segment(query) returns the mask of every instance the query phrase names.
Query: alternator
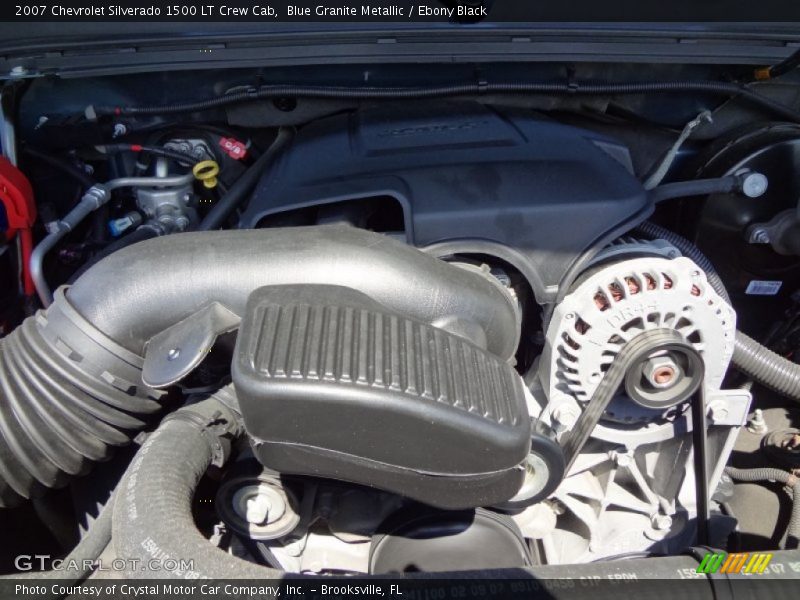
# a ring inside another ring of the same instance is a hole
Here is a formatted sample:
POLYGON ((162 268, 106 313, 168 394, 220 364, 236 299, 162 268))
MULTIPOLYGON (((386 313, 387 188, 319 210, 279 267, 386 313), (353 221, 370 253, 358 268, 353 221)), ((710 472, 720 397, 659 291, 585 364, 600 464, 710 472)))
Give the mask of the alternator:
MULTIPOLYGON (((562 430, 571 428, 624 344, 643 331, 660 328, 675 329, 698 350, 705 362, 705 387, 710 390, 719 390, 733 352, 736 320, 735 312, 710 286, 703 271, 685 256, 672 259, 647 257, 627 260, 599 267, 587 277, 556 307, 547 333, 541 373, 543 386, 548 396, 547 414, 554 425, 562 430)), ((668 405, 671 391, 685 376, 682 365, 668 356, 653 356, 640 370, 646 389, 630 394, 641 405, 650 408, 668 405)))

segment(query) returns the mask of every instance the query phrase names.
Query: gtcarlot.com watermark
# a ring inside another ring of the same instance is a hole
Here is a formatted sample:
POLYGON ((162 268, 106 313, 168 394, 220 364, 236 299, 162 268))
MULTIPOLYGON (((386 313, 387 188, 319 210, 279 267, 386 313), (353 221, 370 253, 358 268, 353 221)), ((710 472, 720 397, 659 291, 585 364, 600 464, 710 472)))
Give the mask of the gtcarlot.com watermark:
POLYGON ((153 558, 145 560, 133 558, 115 558, 109 561, 95 560, 54 559, 49 555, 22 555, 15 556, 14 565, 18 572, 23 572, 47 570, 60 571, 67 575, 71 572, 101 571, 114 572, 149 571, 185 572, 194 570, 194 560, 167 558, 153 558))

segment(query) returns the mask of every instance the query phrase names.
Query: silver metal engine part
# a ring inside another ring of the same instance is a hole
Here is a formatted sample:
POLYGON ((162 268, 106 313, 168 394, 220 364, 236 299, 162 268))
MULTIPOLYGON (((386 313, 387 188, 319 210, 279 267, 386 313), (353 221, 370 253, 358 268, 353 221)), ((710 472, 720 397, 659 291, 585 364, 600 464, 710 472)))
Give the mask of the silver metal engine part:
MULTIPOLYGON (((191 181, 184 186, 168 188, 164 187, 141 187, 136 190, 136 200, 137 206, 145 215, 147 219, 145 226, 156 229, 159 234, 168 234, 184 231, 192 223, 199 221, 196 211, 191 205, 193 198, 191 181)), ((156 173, 158 177, 166 177, 168 173, 167 162, 163 159, 159 159, 156 164, 156 173)))
MULTIPOLYGON (((560 486, 547 502, 527 509, 515 517, 525 535, 539 540, 548 564, 587 562, 617 555, 677 552, 694 540, 695 478, 692 464, 691 421, 687 403, 680 400, 681 385, 690 374, 677 356, 655 354, 633 369, 560 486)), ((720 390, 733 352, 736 312, 714 291, 697 265, 664 242, 615 244, 601 253, 565 300, 555 308, 546 335, 546 347, 540 363, 540 418, 562 434, 574 426, 605 373, 625 343, 646 330, 669 328, 677 331, 698 350, 706 366, 705 386, 708 420, 710 491, 716 488, 740 427, 744 424, 751 399, 747 390, 720 390)), ((721 536, 734 525, 729 519, 715 529, 721 536)))
MULTIPOLYGON (((543 385, 548 399, 545 416, 557 431, 570 430, 581 413, 582 404, 590 399, 606 371, 624 344, 641 332, 652 329, 667 328, 678 330, 703 356, 706 367, 705 390, 712 395, 719 389, 733 353, 736 319, 735 313, 709 285, 703 272, 688 258, 645 257, 625 260, 597 268, 555 308, 547 334, 541 373, 543 385)), ((646 367, 654 388, 667 392, 672 385, 677 385, 682 375, 679 365, 674 365, 669 357, 652 357, 654 363, 646 367)))

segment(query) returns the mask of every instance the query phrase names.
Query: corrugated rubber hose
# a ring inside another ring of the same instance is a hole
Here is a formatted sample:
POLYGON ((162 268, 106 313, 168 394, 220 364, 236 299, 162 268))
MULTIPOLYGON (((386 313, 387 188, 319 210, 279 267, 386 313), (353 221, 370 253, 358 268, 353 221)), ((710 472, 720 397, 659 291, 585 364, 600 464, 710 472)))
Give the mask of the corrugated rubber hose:
MULTIPOLYGON (((800 365, 789 360, 770 350, 740 331, 737 330, 733 358, 733 363, 738 370, 768 388, 796 401, 800 401, 800 365)), ((708 258, 693 244, 689 240, 654 223, 646 222, 638 226, 635 232, 650 239, 663 239, 676 247, 686 256, 694 261, 706 274, 709 284, 730 305, 730 298, 721 279, 708 258)))
POLYGON ((71 287, 58 289, 52 306, 30 318, 0 342, 0 507, 11 506, 66 484, 71 476, 85 474, 93 462, 109 459, 115 446, 126 445, 160 408, 160 392, 143 384, 142 374, 147 343, 151 338, 215 302, 242 316, 250 292, 263 285, 320 284, 342 285, 366 293, 389 308, 466 338, 507 361, 513 358, 519 340, 519 308, 500 283, 486 276, 448 264, 387 236, 350 227, 329 226, 275 230, 187 233, 148 240, 115 252, 86 271, 71 287))
POLYGON ((127 444, 135 433, 145 426, 147 417, 160 409, 158 399, 161 393, 143 386, 141 378, 142 359, 119 345, 95 328, 64 300, 63 289, 50 309, 27 319, 0 343, 0 507, 16 505, 23 500, 64 485, 70 476, 85 474, 93 462, 110 458, 112 447, 127 444))

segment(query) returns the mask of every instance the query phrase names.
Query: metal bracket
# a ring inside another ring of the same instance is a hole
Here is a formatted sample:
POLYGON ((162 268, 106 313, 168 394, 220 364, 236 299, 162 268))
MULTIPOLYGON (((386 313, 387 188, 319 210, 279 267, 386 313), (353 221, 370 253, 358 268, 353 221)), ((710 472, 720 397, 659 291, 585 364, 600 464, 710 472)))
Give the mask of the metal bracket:
POLYGON ((744 389, 723 390, 707 391, 706 415, 709 425, 722 426, 741 427, 745 425, 752 399, 751 393, 744 389))
POLYGON ((219 335, 238 329, 241 318, 218 302, 214 302, 158 334, 148 341, 144 358, 142 377, 145 384, 153 388, 163 388, 177 383, 197 367, 211 348, 219 335))

